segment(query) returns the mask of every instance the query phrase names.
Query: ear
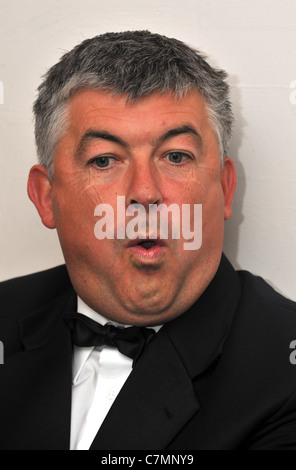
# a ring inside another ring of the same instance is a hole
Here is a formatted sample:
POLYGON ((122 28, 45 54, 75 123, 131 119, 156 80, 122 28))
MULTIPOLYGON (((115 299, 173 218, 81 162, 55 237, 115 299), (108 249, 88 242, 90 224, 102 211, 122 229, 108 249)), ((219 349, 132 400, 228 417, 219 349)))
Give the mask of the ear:
POLYGON ((52 229, 56 227, 53 215, 52 208, 51 191, 52 193, 52 182, 47 171, 42 165, 36 165, 31 168, 29 175, 27 188, 29 197, 34 204, 40 216, 42 221, 45 226, 52 229))
POLYGON ((232 214, 232 210, 231 208, 234 194, 236 186, 237 180, 235 167, 233 161, 228 156, 224 161, 223 166, 220 177, 221 179, 221 183, 224 195, 224 221, 230 218, 232 214))

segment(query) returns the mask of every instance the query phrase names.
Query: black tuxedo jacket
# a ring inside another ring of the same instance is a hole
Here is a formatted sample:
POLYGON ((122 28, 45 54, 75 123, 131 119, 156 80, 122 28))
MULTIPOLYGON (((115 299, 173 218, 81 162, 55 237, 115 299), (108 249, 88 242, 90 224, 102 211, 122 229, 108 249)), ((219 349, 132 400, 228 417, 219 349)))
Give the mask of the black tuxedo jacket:
MULTIPOLYGON (((182 316, 164 325, 140 358, 115 401, 91 446, 92 450, 158 450, 163 449, 196 450, 296 449, 296 366, 290 362, 290 343, 296 339, 296 304, 282 297, 261 279, 243 271, 236 272, 223 255, 221 264, 215 277, 199 300, 182 316)), ((65 267, 61 266, 44 272, 4 282, 0 286, 0 339, 4 345, 4 364, 0 366, 0 448, 6 450, 14 449, 49 450, 69 449, 71 400, 72 350, 70 333, 63 319, 63 312, 73 297, 73 290, 65 267)))

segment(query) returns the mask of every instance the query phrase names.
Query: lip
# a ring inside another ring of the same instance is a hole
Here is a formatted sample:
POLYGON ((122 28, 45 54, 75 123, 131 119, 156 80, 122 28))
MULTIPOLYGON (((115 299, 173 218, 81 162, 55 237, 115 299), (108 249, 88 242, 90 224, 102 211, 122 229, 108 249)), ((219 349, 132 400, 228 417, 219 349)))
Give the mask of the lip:
POLYGON ((163 258, 164 254, 166 250, 167 244, 164 240, 158 238, 158 239, 149 240, 149 238, 144 239, 139 239, 131 240, 127 243, 126 247, 133 257, 134 258, 143 264, 150 265, 158 264, 163 258), (140 245, 140 243, 145 241, 152 241, 156 244, 147 249, 140 245))

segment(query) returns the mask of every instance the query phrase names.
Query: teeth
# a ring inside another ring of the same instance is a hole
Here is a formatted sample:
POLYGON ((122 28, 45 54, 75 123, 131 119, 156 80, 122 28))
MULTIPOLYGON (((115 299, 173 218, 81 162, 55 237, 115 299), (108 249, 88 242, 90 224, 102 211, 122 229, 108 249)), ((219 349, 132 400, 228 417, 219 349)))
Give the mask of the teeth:
POLYGON ((152 241, 143 241, 145 242, 141 242, 140 245, 144 247, 147 250, 156 245, 156 243, 152 241))

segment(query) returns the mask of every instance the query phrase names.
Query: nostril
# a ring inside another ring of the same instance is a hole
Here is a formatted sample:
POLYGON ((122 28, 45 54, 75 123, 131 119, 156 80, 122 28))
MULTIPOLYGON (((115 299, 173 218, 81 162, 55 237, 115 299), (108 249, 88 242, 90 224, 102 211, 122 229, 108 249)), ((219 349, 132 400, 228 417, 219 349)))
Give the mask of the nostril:
MULTIPOLYGON (((146 204, 142 204, 140 203, 136 200, 131 200, 130 205, 142 205, 146 206, 146 204)), ((156 205, 160 204, 160 200, 155 200, 154 202, 150 202, 149 205, 154 205, 158 206, 156 205)), ((148 202, 147 205, 148 207, 148 202)))

